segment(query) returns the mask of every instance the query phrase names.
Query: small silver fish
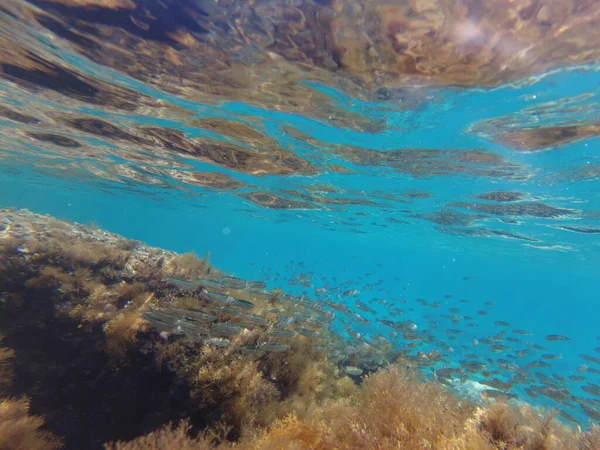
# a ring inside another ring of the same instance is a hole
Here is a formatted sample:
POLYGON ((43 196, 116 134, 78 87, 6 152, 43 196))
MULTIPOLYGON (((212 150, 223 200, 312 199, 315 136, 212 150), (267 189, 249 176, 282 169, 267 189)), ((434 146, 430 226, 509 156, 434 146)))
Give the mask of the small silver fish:
POLYGON ((283 328, 290 325, 295 322, 295 317, 286 317, 285 316, 278 318, 278 320, 272 325, 276 328, 283 328))
POLYGON ((252 281, 248 282, 248 288, 254 289, 261 290, 266 288, 266 283, 261 281, 252 281))
POLYGON ((194 322, 189 322, 185 320, 178 320, 175 325, 173 333, 179 335, 184 335, 188 338, 194 341, 198 342, 202 341, 203 337, 204 336, 208 335, 210 330, 207 326, 194 322))
POLYGON ((180 289, 186 291, 193 291, 197 289, 198 285, 188 280, 172 277, 164 277, 162 280, 170 283, 180 289))
POLYGON ((215 321, 218 319, 215 315, 207 313, 199 309, 187 308, 170 308, 169 311, 195 321, 205 322, 210 323, 215 321))
POLYGON ((290 347, 288 344, 273 342, 267 342, 269 343, 264 343, 259 346, 258 348, 263 351, 276 353, 288 351, 290 347))
POLYGON ((226 305, 230 305, 233 301, 234 299, 230 296, 226 294, 218 293, 209 293, 208 296, 209 300, 213 301, 220 304, 226 305))
POLYGON ((204 343, 208 345, 212 345, 217 347, 226 348, 231 346, 231 342, 228 340, 223 338, 217 337, 212 337, 207 339, 206 340, 205 338, 204 343))
POLYGON ((237 315, 238 318, 243 319, 254 324, 261 326, 266 326, 270 325, 271 321, 268 319, 262 316, 254 314, 246 313, 239 312, 237 315))
POLYGON ((255 305, 251 302, 246 300, 242 300, 233 298, 231 302, 231 306, 238 307, 242 309, 247 309, 245 310, 253 309, 255 305))
POLYGON ((256 325, 252 323, 240 322, 230 322, 233 324, 244 329, 248 329, 250 330, 254 329, 256 325))
POLYGON ((362 375, 363 371, 363 370, 357 367, 353 366, 347 366, 345 367, 344 368, 344 372, 349 375, 354 376, 358 376, 362 375))
POLYGON ((264 351, 259 348, 252 346, 243 346, 238 348, 239 352, 243 354, 250 355, 261 356, 265 354, 265 351, 264 351))
POLYGON ((295 336, 296 332, 292 330, 288 330, 280 329, 278 330, 273 330, 268 333, 267 334, 268 337, 279 338, 290 338, 295 336))
POLYGON ((299 334, 306 337, 311 338, 321 338, 325 337, 321 333, 305 328, 296 328, 295 331, 299 334))
POLYGON ((210 334, 215 336, 224 337, 229 337, 234 336, 240 333, 243 329, 243 328, 230 323, 214 323, 210 329, 210 334))
POLYGON ((349 297, 358 295, 360 292, 359 290, 355 289, 351 290, 348 290, 344 292, 343 292, 342 296, 345 297, 349 297))
POLYGON ((223 288, 235 290, 242 290, 246 288, 246 282, 237 280, 223 280, 221 284, 222 284, 223 288))

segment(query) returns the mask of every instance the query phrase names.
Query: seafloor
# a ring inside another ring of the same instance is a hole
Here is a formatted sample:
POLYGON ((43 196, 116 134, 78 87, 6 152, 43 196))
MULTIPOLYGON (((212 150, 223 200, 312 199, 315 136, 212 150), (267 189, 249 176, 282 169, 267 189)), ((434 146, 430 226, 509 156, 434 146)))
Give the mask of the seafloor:
POLYGON ((600 429, 593 424, 588 432, 559 423, 552 411, 543 411, 521 402, 492 401, 477 402, 460 397, 440 383, 425 380, 402 362, 402 353, 343 355, 344 342, 330 327, 331 314, 279 290, 267 291, 260 281, 246 281, 221 273, 204 258, 157 249, 93 227, 69 223, 23 210, 0 210, 0 449, 202 449, 206 448, 305 449, 600 449, 600 429))

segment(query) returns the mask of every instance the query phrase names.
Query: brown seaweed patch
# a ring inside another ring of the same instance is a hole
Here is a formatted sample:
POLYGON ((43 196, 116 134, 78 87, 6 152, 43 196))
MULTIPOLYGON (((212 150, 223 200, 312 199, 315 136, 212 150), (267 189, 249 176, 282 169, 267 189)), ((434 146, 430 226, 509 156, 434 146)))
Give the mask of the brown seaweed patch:
POLYGON ((524 129, 503 133, 495 137, 495 140, 512 149, 522 151, 538 151, 561 146, 581 139, 600 136, 600 126, 595 124, 593 125, 585 125, 571 125, 535 128, 524 129))
POLYGON ((554 226, 553 228, 579 233, 586 234, 600 234, 600 228, 589 228, 583 227, 563 226, 554 226))
POLYGON ((409 217, 423 219, 440 225, 451 226, 470 226, 478 220, 487 218, 487 216, 476 214, 468 214, 448 209, 443 209, 443 210, 431 213, 416 214, 409 217))
POLYGON ((410 174, 416 176, 465 175, 487 176, 494 178, 511 178, 519 177, 521 168, 517 164, 508 163, 499 155, 484 152, 480 150, 466 150, 426 149, 412 148, 381 151, 356 147, 338 147, 335 151, 340 156, 360 166, 378 166, 389 167, 400 173, 410 174))
POLYGON ((274 140, 262 132, 246 123, 214 117, 211 118, 197 119, 190 122, 191 126, 210 130, 221 135, 228 136, 241 143, 262 152, 267 152, 274 149, 277 149, 278 145, 274 140))
POLYGON ((63 446, 60 440, 48 432, 43 430, 44 422, 43 417, 35 416, 29 414, 30 402, 26 399, 17 400, 9 399, 4 399, 0 401, 0 447, 6 449, 49 450, 59 449, 63 446))
POLYGON ((242 172, 259 176, 264 175, 314 174, 317 170, 311 163, 280 147, 270 148, 268 152, 264 152, 227 142, 219 142, 206 139, 189 139, 182 131, 157 127, 141 127, 140 129, 159 146, 164 148, 196 158, 201 161, 242 172))
POLYGON ((542 203, 502 204, 487 204, 459 202, 451 202, 448 206, 478 211, 483 213, 504 216, 536 217, 543 218, 555 218, 563 216, 570 216, 578 214, 576 210, 553 207, 542 203))
POLYGON ((66 124, 80 131, 97 136, 109 139, 122 140, 140 144, 148 144, 148 141, 125 131, 114 125, 106 121, 91 117, 65 117, 61 120, 66 124))
POLYGON ((590 181, 600 179, 600 164, 596 163, 591 163, 589 164, 585 164, 565 170, 556 174, 556 175, 550 177, 550 182, 563 181, 590 181))
POLYGON ((85 8, 88 7, 112 9, 118 10, 119 9, 135 9, 137 4, 132 0, 45 0, 54 3, 64 5, 70 7, 81 7, 85 8))
POLYGON ((348 196, 344 197, 338 196, 333 197, 324 195, 311 195, 295 190, 282 190, 281 192, 287 195, 294 196, 311 203, 327 205, 352 205, 375 206, 379 205, 378 203, 368 199, 369 198, 352 197, 348 196))
POLYGON ((476 198, 484 200, 499 202, 513 202, 518 201, 523 199, 524 195, 523 193, 511 191, 493 191, 477 195, 476 198))
POLYGON ((595 61, 600 55, 596 30, 599 22, 600 13, 594 2, 560 2, 544 1, 533 3, 525 1, 507 3, 433 0, 427 3, 374 1, 352 1, 335 0, 332 7, 338 13, 331 21, 331 36, 340 65, 348 74, 381 85, 382 81, 412 77, 436 83, 471 85, 495 85, 577 61, 595 61), (528 51, 535 46, 536 52, 528 51))
POLYGON ((286 198, 266 192, 251 192, 246 194, 240 195, 244 198, 264 207, 271 209, 318 209, 318 207, 310 203, 286 198))
POLYGON ((10 41, 0 37, 0 65, 2 77, 15 82, 26 88, 33 86, 51 90, 71 98, 87 103, 131 111, 136 109, 144 95, 132 90, 80 74, 68 68, 64 67, 10 41))
POLYGON ((351 169, 345 166, 337 164, 325 164, 325 167, 330 171, 335 173, 346 174, 351 174, 355 172, 351 169))
POLYGON ((235 190, 250 186, 239 181, 228 175, 217 172, 186 172, 172 169, 164 171, 176 179, 184 183, 204 187, 222 190, 235 190))
POLYGON ((441 226, 436 226, 435 229, 440 232, 447 234, 459 236, 489 237, 500 237, 531 242, 538 242, 538 240, 533 238, 503 231, 485 228, 453 228, 441 226))
POLYGON ((34 132, 27 132, 26 134, 31 137, 37 140, 54 144, 61 147, 77 148, 81 146, 81 144, 75 140, 64 136, 52 133, 34 132))
POLYGON ((35 117, 23 114, 5 107, 5 106, 0 105, 0 116, 6 118, 10 120, 16 121, 27 124, 39 124, 41 121, 35 117))

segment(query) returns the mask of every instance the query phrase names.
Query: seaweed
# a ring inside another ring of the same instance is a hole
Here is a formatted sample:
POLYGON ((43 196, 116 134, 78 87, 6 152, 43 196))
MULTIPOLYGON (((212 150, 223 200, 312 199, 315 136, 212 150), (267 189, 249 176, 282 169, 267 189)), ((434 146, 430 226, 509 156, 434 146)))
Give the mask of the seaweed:
POLYGON ((23 449, 32 450, 51 450, 58 449, 62 447, 60 440, 48 432, 43 430, 44 421, 42 417, 29 415, 29 401, 25 399, 16 400, 6 399, 0 402, 0 448, 11 450, 23 449))

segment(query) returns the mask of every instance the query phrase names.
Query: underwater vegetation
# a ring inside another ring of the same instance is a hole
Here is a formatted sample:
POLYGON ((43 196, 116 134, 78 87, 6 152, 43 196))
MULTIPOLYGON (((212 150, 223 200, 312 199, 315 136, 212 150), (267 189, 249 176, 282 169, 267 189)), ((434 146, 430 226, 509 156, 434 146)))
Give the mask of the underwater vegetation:
MULTIPOLYGON (((202 259, 191 253, 181 255, 149 247, 93 227, 68 223, 26 211, 4 210, 0 266, 0 322, 0 449, 201 449, 214 448, 271 449, 295 448, 310 449, 440 448, 447 449, 600 449, 600 428, 592 423, 588 432, 557 421, 555 411, 545 411, 509 397, 494 399, 501 391, 489 390, 489 400, 477 402, 462 398, 439 381, 445 376, 440 370, 437 381, 428 380, 408 365, 401 352, 394 359, 371 366, 373 357, 366 348, 339 358, 332 350, 342 338, 327 324, 333 314, 309 308, 307 302, 278 290, 268 291, 263 281, 247 281, 222 273, 210 264, 209 255, 202 259)), ((387 321, 392 325, 414 333, 414 326, 387 321)), ((350 298, 358 293, 348 289, 343 295, 350 298)), ((464 362, 467 371, 477 361, 464 362)), ((594 384, 587 388, 597 395, 594 384)))

